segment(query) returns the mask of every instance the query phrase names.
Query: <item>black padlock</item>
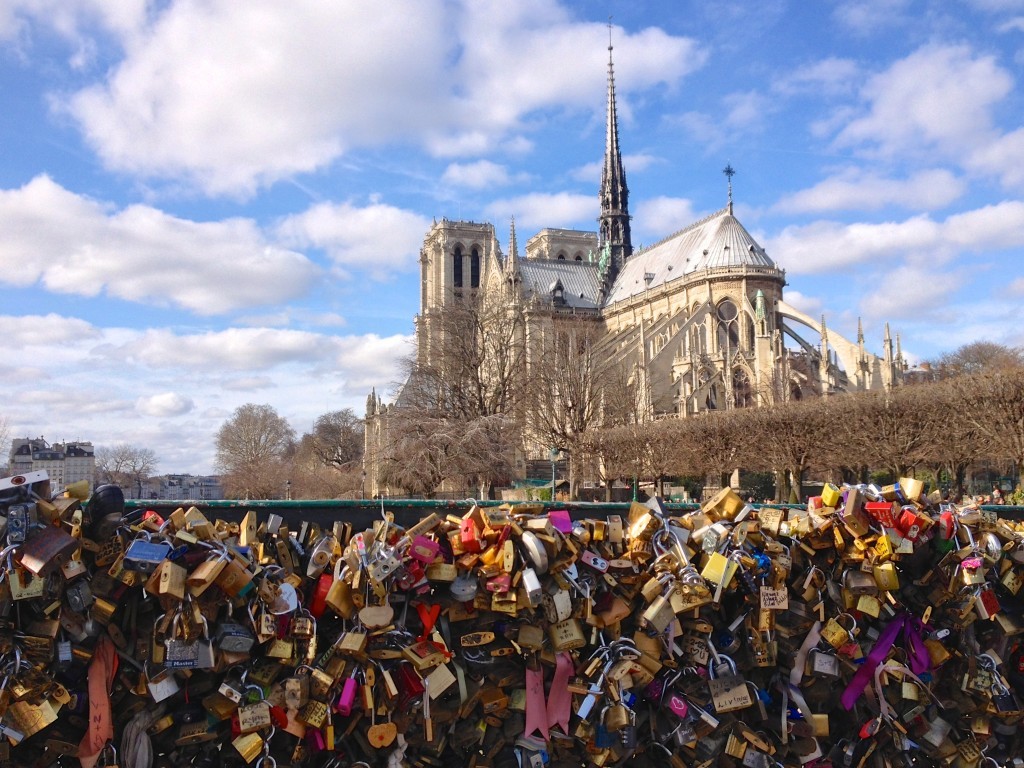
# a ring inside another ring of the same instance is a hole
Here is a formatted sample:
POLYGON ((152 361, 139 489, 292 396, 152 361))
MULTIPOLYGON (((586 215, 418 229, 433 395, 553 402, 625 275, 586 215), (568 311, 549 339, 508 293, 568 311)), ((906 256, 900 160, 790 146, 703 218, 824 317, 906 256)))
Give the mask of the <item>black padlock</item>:
POLYGON ((65 591, 68 607, 73 611, 80 613, 87 611, 94 601, 89 583, 86 579, 82 579, 68 586, 65 591))

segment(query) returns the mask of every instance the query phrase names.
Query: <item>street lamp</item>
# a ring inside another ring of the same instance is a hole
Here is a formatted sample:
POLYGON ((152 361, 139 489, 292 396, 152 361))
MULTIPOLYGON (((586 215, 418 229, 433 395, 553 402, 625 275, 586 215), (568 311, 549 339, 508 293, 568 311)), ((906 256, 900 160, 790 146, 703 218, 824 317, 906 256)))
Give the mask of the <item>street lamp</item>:
POLYGON ((556 461, 559 455, 560 450, 556 447, 552 447, 549 452, 549 457, 551 461, 552 471, 551 496, 551 501, 554 503, 555 499, 556 469, 556 461))

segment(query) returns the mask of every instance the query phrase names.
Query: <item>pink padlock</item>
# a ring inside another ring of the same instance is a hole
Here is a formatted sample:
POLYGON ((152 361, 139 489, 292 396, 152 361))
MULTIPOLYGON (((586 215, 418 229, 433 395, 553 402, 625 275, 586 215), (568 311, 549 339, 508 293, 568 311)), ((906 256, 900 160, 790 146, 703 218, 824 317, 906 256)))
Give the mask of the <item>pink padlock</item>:
POLYGON ((672 693, 667 698, 667 704, 670 711, 681 719, 686 718, 688 713, 688 704, 684 698, 678 694, 672 693))
POLYGON ((316 753, 325 750, 325 741, 321 732, 317 729, 307 729, 305 735, 307 745, 311 752, 316 753))
POLYGON ((554 528, 564 535, 568 535, 572 532, 573 526, 570 514, 567 510, 553 510, 548 513, 548 518, 554 528))
POLYGON ((356 672, 353 672, 353 675, 346 679, 344 682, 342 691, 335 705, 335 710, 343 716, 349 716, 352 710, 358 688, 358 684, 355 678, 356 672))
POLYGON ((435 559, 439 550, 439 543, 422 535, 416 537, 412 542, 409 549, 409 555, 416 560, 425 565, 432 563, 435 559))

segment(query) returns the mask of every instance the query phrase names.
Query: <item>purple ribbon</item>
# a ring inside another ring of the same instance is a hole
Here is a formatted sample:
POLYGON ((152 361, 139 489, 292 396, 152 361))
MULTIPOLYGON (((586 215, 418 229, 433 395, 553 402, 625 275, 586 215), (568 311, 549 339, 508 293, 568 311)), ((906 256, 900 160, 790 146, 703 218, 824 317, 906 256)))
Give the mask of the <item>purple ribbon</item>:
POLYGON ((930 671, 930 657, 922 638, 923 624, 920 619, 905 611, 900 613, 886 626, 865 660, 847 686, 841 697, 841 703, 846 710, 850 710, 873 678, 875 670, 886 658, 901 632, 907 653, 911 671, 918 675, 930 671))

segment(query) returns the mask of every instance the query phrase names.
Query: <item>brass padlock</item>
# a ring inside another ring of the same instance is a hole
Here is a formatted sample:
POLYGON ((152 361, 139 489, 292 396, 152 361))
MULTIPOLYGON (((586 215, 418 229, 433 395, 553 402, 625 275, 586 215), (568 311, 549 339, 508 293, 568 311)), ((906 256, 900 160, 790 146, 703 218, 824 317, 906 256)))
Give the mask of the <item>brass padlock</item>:
POLYGON ((856 621, 851 615, 843 613, 836 617, 830 618, 822 628, 821 635, 832 647, 838 650, 848 643, 853 639, 856 628, 856 621), (844 623, 851 625, 844 627, 844 623))
POLYGON ((261 736, 256 733, 241 734, 232 741, 232 745, 247 764, 253 763, 263 750, 264 742, 261 736))
POLYGON ((606 708, 604 713, 603 722, 607 730, 614 732, 620 731, 628 726, 631 720, 627 708, 621 701, 606 708))

